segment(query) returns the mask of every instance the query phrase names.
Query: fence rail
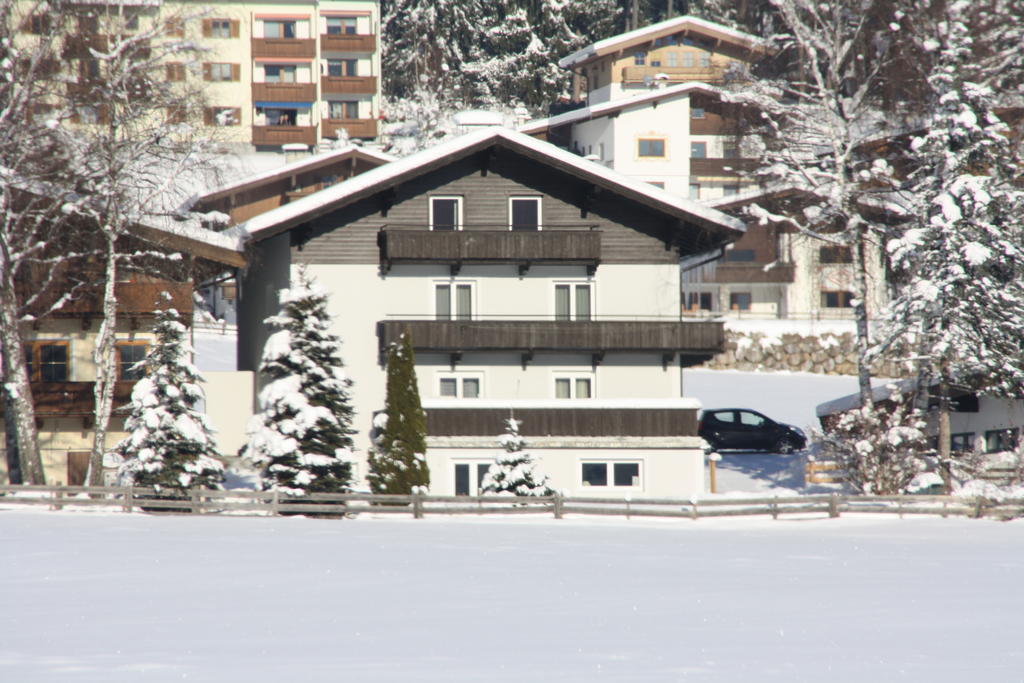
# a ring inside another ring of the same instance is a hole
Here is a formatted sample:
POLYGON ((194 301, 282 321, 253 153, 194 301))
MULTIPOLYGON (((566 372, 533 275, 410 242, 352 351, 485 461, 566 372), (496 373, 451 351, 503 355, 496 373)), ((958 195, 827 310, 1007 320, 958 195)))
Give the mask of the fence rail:
POLYGON ((429 515, 551 514, 556 520, 568 515, 683 518, 695 520, 705 518, 751 516, 769 516, 776 519, 782 515, 819 514, 834 518, 844 513, 878 513, 903 515, 929 515, 1008 519, 1024 516, 1024 499, 997 500, 931 495, 878 496, 812 495, 737 498, 647 499, 493 496, 380 495, 360 493, 336 494, 324 493, 292 498, 275 491, 190 489, 186 494, 136 487, 31 486, 0 486, 0 506, 46 506, 57 510, 71 508, 100 508, 125 512, 264 515, 311 514, 324 516, 349 517, 362 513, 410 515, 417 520, 429 515))

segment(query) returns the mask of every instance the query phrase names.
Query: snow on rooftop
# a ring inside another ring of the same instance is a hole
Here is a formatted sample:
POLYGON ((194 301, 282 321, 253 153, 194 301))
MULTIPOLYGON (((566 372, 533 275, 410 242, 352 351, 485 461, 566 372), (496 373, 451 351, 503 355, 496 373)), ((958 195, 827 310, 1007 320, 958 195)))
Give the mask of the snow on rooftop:
POLYGON ((434 409, 507 409, 511 410, 522 409, 658 409, 699 410, 702 406, 699 400, 692 398, 671 398, 669 399, 552 399, 548 400, 520 399, 427 399, 422 402, 422 406, 425 410, 434 409))
POLYGON ((693 16, 686 15, 656 23, 598 41, 571 54, 558 62, 559 67, 568 68, 599 55, 603 52, 620 45, 658 37, 689 27, 722 34, 748 46, 753 47, 763 43, 758 37, 693 16))
POLYGON ((237 235, 226 232, 217 232, 202 226, 198 219, 192 219, 185 221, 177 220, 169 216, 152 216, 139 222, 141 227, 207 244, 211 246, 238 252, 244 252, 244 240, 237 235))
POLYGON ((717 88, 701 82, 691 81, 625 98, 615 100, 573 110, 552 117, 531 121, 518 128, 519 132, 527 134, 533 133, 557 126, 600 117, 627 108, 684 96, 696 91, 711 95, 719 95, 723 92, 717 88))
MULTIPOLYGON (((860 408, 860 393, 854 393, 820 404, 816 408, 816 416, 821 417, 860 408)), ((913 389, 916 381, 912 379, 905 379, 872 387, 872 395, 875 402, 886 400, 893 395, 894 391, 902 394, 913 389)))
POLYGON ((500 126, 504 125, 504 118, 501 113, 484 110, 466 110, 455 114, 453 118, 456 124, 462 126, 500 126))
POLYGON ((242 235, 252 237, 280 224, 298 220, 312 212, 325 210, 332 205, 354 199, 423 166, 457 156, 468 149, 499 139, 512 145, 565 164, 584 174, 648 197, 664 207, 715 225, 741 232, 746 231, 744 222, 693 201, 681 198, 647 183, 629 178, 599 164, 587 161, 575 154, 521 133, 498 127, 488 127, 452 139, 435 146, 376 168, 252 218, 230 229, 242 235))

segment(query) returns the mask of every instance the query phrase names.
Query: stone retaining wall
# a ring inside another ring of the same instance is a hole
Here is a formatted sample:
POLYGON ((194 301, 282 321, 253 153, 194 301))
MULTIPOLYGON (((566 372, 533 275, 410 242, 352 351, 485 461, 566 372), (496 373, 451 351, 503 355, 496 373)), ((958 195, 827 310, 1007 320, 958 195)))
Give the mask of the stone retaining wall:
MULTIPOLYGON (((857 371, 856 339, 854 334, 849 332, 838 334, 827 332, 820 335, 806 336, 794 333, 773 336, 758 332, 751 333, 726 330, 726 350, 701 367, 709 369, 732 369, 746 371, 793 371, 840 375, 855 375, 857 371)), ((881 364, 872 370, 875 376, 900 377, 903 373, 891 364, 881 364)))

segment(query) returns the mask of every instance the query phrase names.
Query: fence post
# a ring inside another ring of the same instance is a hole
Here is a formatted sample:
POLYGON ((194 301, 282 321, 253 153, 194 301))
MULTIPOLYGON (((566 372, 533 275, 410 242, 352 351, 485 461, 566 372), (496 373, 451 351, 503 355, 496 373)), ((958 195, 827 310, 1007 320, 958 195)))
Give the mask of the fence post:
POLYGON ((421 494, 417 493, 412 495, 413 509, 413 513, 414 519, 423 519, 423 513, 422 498, 421 494))
POLYGON ((279 516, 279 492, 276 488, 272 490, 271 507, 271 516, 279 516))
POLYGON ((192 514, 201 514, 200 492, 198 487, 192 487, 190 490, 191 506, 191 510, 192 514))
POLYGON ((840 515, 838 501, 838 495, 834 493, 830 495, 829 504, 829 518, 838 518, 840 515))
POLYGON ((61 502, 63 498, 63 489, 59 487, 54 489, 54 497, 55 501, 53 507, 54 510, 62 510, 63 506, 61 502))
POLYGON ((975 518, 979 519, 983 517, 984 502, 984 498, 980 496, 976 499, 975 518))
POLYGON ((124 513, 131 513, 133 510, 133 497, 134 497, 132 485, 128 485, 125 489, 124 498, 124 513))
POLYGON ((553 513, 555 519, 563 519, 563 512, 562 508, 563 504, 563 500, 561 494, 556 492, 553 498, 553 513))
POLYGON ((771 504, 771 513, 773 520, 777 520, 779 513, 778 502, 773 500, 771 504))
POLYGON ((695 498, 691 498, 690 502, 691 508, 691 519, 695 521, 699 518, 698 516, 697 501, 695 498))

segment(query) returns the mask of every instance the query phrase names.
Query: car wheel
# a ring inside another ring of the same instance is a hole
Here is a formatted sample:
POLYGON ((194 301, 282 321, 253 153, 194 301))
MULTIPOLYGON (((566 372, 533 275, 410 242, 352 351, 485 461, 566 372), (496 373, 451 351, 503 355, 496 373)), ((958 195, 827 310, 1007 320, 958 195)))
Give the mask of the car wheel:
POLYGON ((775 445, 775 451, 781 454, 793 454, 797 449, 797 444, 791 437, 785 436, 777 441, 775 445))

